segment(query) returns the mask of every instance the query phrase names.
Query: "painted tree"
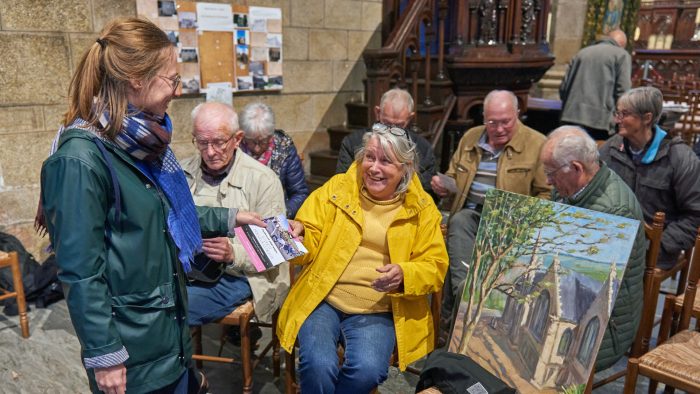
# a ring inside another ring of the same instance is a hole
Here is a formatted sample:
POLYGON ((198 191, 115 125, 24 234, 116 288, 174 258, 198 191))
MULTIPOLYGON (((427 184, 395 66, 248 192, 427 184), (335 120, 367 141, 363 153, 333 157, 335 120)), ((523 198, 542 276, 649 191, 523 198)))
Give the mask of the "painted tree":
MULTIPOLYGON (((592 216, 566 205, 556 205, 544 200, 496 190, 491 190, 488 195, 480 223, 480 230, 477 235, 471 264, 466 278, 463 302, 466 302, 466 310, 463 317, 463 330, 458 352, 465 354, 467 350, 467 345, 482 314, 485 302, 493 290, 498 290, 510 295, 518 284, 517 280, 505 281, 504 276, 515 268, 520 272, 519 278, 526 278, 539 268, 533 261, 523 262, 520 257, 533 254, 574 253, 594 256, 600 252, 598 244, 609 242, 611 236, 627 238, 623 231, 612 235, 602 230, 609 230, 610 222, 599 216, 592 216), (546 227, 555 231, 541 231, 546 227)), ((530 295, 537 294, 543 289, 536 289, 530 295)), ((539 285, 546 287, 547 282, 539 285)))

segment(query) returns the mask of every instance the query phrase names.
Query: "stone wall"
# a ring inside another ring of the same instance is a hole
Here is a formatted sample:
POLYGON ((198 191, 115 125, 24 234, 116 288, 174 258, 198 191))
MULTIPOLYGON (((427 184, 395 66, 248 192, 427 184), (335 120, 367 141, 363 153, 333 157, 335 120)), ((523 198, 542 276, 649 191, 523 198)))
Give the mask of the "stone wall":
MULTIPOLYGON (((49 241, 39 239, 31 230, 39 193, 39 172, 66 107, 66 96, 70 77, 85 48, 92 43, 105 23, 116 16, 136 16, 136 0, 2 0, 0 4, 0 155, 0 230, 14 234, 41 260, 46 256, 43 249, 49 241)), ((327 148, 328 142, 325 127, 344 122, 346 100, 361 98, 364 69, 360 53, 367 47, 377 47, 380 43, 378 28, 381 18, 381 0, 246 0, 228 1, 215 0, 212 2, 278 7, 283 10, 283 27, 284 91, 274 94, 248 94, 234 97, 234 105, 238 108, 254 100, 264 100, 276 111, 277 126, 289 132, 305 158, 310 151, 327 148)), ((169 109, 175 128, 173 147, 179 158, 195 153, 190 141, 189 112, 204 99, 198 96, 180 98, 173 101, 169 109)))

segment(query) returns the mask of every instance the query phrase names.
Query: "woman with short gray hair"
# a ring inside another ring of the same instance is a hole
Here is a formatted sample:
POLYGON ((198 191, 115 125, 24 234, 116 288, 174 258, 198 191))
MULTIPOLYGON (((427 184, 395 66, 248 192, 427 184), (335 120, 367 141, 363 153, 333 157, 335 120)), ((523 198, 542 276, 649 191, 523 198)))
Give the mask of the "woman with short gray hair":
POLYGON ((285 194, 285 201, 288 217, 293 218, 301 205, 309 194, 309 190, 305 180, 305 176, 302 164, 292 139, 283 131, 275 128, 275 116, 270 106, 261 102, 255 102, 244 107, 239 116, 240 126, 244 133, 244 139, 240 147, 243 151, 263 164, 271 168, 280 178, 285 194))
POLYGON ((695 233, 700 224, 700 161, 690 148, 678 137, 673 137, 659 127, 658 122, 662 111, 663 95, 656 87, 637 87, 623 94, 618 101, 615 113, 615 120, 618 126, 618 133, 609 139, 600 149, 601 157, 625 182, 633 190, 643 209, 644 219, 648 222, 652 222, 655 212, 661 211, 666 213, 666 222, 657 266, 667 270, 675 264, 681 251, 689 249, 693 245, 695 233))

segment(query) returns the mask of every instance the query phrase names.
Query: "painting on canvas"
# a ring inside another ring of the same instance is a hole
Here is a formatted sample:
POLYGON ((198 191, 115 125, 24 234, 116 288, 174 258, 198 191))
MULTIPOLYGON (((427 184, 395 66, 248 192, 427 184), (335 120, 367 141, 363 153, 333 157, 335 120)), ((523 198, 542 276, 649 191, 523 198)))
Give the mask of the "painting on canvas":
POLYGON ((460 300, 448 351, 467 355, 520 393, 578 392, 585 386, 596 357, 639 226, 639 221, 493 189, 488 191, 462 296, 460 300))

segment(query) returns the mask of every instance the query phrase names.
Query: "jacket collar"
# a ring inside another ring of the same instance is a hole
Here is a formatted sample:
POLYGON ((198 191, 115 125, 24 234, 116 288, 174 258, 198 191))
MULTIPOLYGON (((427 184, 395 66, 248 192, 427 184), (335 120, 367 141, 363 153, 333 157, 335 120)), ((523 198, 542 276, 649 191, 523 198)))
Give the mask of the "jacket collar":
MULTIPOLYGON (((525 134, 520 131, 525 127, 520 120, 516 120, 515 131, 511 140, 504 146, 503 150, 504 152, 512 150, 519 154, 525 149, 527 141, 525 134)), ((476 132, 465 141, 464 149, 470 151, 475 150, 478 146, 479 140, 486 131, 485 126, 479 126, 476 132)))
POLYGON ((591 180, 577 196, 573 197, 563 198, 564 202, 571 205, 579 206, 590 198, 592 194, 597 192, 601 185, 605 184, 610 176, 610 170, 604 161, 599 161, 600 168, 591 180))
MULTIPOLYGON (((632 159, 626 151, 624 138, 618 134, 616 134, 610 138, 609 148, 611 156, 628 165, 633 165, 632 159)), ((671 146, 679 142, 673 137, 667 134, 661 141, 655 156, 649 164, 660 160, 667 156, 668 156, 671 146)))
MULTIPOLYGON (((230 169, 228 174, 219 185, 221 194, 226 194, 227 188, 220 186, 229 185, 239 189, 243 188, 243 179, 235 174, 240 172, 241 161, 242 161, 249 157, 241 149, 237 148, 234 152, 234 162, 230 169)), ((185 173, 191 176, 195 185, 199 182, 202 182, 202 169, 201 171, 202 160, 200 154, 196 154, 193 160, 188 161, 182 166, 185 173)))

